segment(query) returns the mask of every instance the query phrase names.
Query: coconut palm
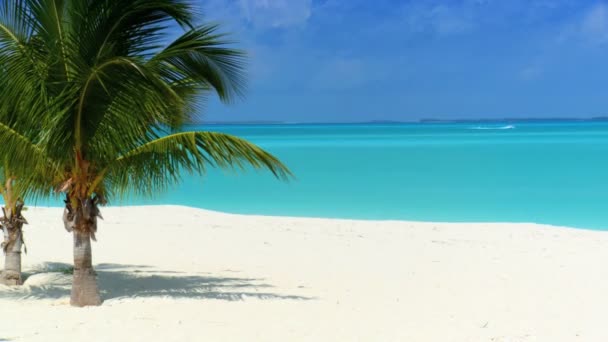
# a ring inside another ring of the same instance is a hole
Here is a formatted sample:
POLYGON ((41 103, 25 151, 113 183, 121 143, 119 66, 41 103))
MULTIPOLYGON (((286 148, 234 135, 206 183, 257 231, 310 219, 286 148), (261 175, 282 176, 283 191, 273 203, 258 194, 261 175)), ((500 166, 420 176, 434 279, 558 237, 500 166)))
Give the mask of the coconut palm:
MULTIPOLYGON (((3 234, 3 240, 0 246, 5 256, 4 270, 0 274, 0 284, 9 285, 22 285, 21 266, 21 256, 22 250, 27 252, 23 235, 23 225, 28 223, 22 214, 24 207, 23 195, 25 190, 17 181, 19 173, 28 173, 35 172, 36 166, 29 165, 38 158, 43 156, 41 151, 36 147, 33 141, 21 135, 18 143, 20 150, 34 153, 37 158, 25 160, 19 158, 23 155, 17 154, 0 158, 4 162, 0 163, 0 191, 4 204, 0 221, 0 228, 3 234), (21 170, 20 166, 27 166, 26 170, 21 170)), ((3 101, 0 107, 0 127, 4 133, 15 133, 14 128, 25 129, 28 125, 23 125, 22 119, 23 117, 13 101, 3 101)), ((7 87, 11 84, 7 78, 0 77, 0 87, 7 87)), ((10 143, 11 139, 1 139, 2 143, 10 143)), ((25 130, 31 136, 33 132, 25 130)), ((46 163, 42 163, 37 166, 42 166, 46 163)))
POLYGON ((76 306, 99 305, 101 301, 92 262, 91 242, 97 231, 98 206, 110 199, 127 195, 154 195, 179 182, 182 172, 203 174, 208 167, 234 168, 241 169, 248 166, 270 170, 278 178, 287 179, 290 171, 274 156, 245 140, 222 133, 180 130, 183 124, 193 119, 206 95, 214 92, 223 101, 228 102, 242 94, 244 85, 244 54, 231 46, 215 25, 199 24, 192 4, 183 0, 4 0, 0 8, 0 66, 5 69, 0 74, 12 86, 0 88, 0 97, 23 109, 22 121, 26 123, 14 129, 0 125, 0 156, 12 158, 24 169, 23 163, 38 165, 19 181, 32 196, 48 196, 50 187, 65 194, 64 226, 73 235, 74 269, 71 304, 76 306), (179 36, 167 44, 167 34, 178 30, 179 36), (27 139, 32 132, 36 132, 35 139, 27 139), (35 140, 35 147, 25 142, 35 140))
MULTIPOLYGON (((3 234, 3 241, 0 245, 5 256, 4 270, 0 274, 0 284, 9 285, 22 285, 21 262, 21 251, 27 251, 23 235, 23 225, 28 223, 22 214, 25 203, 23 199, 28 189, 18 182, 19 175, 30 174, 30 180, 29 185, 36 187, 45 186, 49 181, 47 176, 58 173, 49 170, 50 164, 42 150, 29 138, 18 133, 6 123, 17 124, 16 120, 12 120, 11 116, 4 113, 0 117, 0 141, 6 145, 15 144, 21 152, 10 156, 4 155, 4 162, 0 167, 0 194, 4 203, 0 220, 0 228, 3 234)), ((11 150, 10 146, 4 149, 0 149, 0 153, 11 150)), ((17 109, 11 113, 18 113, 17 109)))
POLYGON ((2 217, 0 217, 0 229, 2 230, 4 239, 0 246, 5 254, 5 265, 0 277, 0 284, 9 285, 22 285, 21 266, 21 257, 22 249, 25 247, 22 228, 27 222, 21 213, 23 209, 24 203, 18 195, 14 184, 16 179, 7 167, 4 167, 4 182, 0 183, 0 190, 4 203, 2 210, 2 217))

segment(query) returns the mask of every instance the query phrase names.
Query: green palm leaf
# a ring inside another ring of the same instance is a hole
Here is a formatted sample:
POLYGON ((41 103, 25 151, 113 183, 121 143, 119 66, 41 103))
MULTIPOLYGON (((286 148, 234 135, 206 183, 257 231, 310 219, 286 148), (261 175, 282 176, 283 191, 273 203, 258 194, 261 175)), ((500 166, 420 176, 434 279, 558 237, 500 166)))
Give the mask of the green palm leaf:
POLYGON ((275 157, 256 146, 241 139, 220 133, 198 132, 178 133, 166 136, 197 117, 200 103, 212 92, 227 103, 243 95, 245 87, 245 53, 232 47, 232 42, 214 25, 196 23, 192 2, 180 0, 0 0, 0 97, 6 100, 0 102, 0 138, 4 142, 1 155, 9 156, 11 164, 25 163, 24 167, 15 165, 15 169, 33 174, 32 165, 53 165, 53 177, 28 176, 28 182, 37 195, 54 188, 66 189, 71 197, 90 195, 94 193, 123 193, 136 188, 149 195, 179 181, 181 171, 203 173, 207 167, 242 169, 247 165, 268 170, 281 179, 287 179, 291 173, 275 157), (162 42, 171 25, 182 27, 185 32, 164 48, 162 42), (16 132, 28 142, 16 139, 16 132), (21 145, 35 146, 31 151, 21 145), (28 151, 38 152, 34 159, 28 151))
POLYGON ((208 167, 217 167, 227 169, 243 169, 248 166, 258 169, 266 169, 270 171, 278 178, 288 180, 292 175, 288 168, 275 157, 257 146, 237 137, 226 134, 213 132, 181 132, 156 139, 134 149, 119 157, 105 168, 91 186, 91 192, 103 192, 103 189, 120 189, 123 194, 127 192, 150 195, 180 181, 180 174, 184 171, 193 173, 203 174, 208 167), (106 179, 106 184, 100 184, 102 179, 106 179))
POLYGON ((182 83, 205 89, 211 88, 225 101, 230 101, 236 96, 243 96, 245 85, 244 63, 245 53, 239 49, 230 48, 231 43, 224 34, 218 33, 218 25, 202 25, 185 33, 151 59, 148 64, 159 69, 159 73, 172 83, 182 83))

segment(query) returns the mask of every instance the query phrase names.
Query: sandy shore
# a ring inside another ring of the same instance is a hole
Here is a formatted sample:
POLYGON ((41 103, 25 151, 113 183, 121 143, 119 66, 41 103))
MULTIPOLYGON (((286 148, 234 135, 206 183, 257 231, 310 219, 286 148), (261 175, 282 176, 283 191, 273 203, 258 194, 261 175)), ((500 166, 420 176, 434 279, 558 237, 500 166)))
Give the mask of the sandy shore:
POLYGON ((71 264, 71 236, 62 229, 60 208, 33 208, 27 211, 26 241, 30 252, 24 258, 24 270, 30 275, 24 287, 15 290, 0 286, 0 341, 410 341, 607 341, 606 312, 608 305, 608 233, 526 224, 488 224, 385 222, 240 216, 175 206, 105 208, 93 254, 105 303, 100 307, 79 309, 68 306, 70 276, 60 272, 71 264))

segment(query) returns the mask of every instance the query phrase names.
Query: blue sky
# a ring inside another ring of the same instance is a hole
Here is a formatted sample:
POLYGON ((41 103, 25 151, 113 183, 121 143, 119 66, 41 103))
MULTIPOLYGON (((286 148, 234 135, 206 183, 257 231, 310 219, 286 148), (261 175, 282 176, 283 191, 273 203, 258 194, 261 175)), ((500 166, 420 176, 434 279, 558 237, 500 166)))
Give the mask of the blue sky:
POLYGON ((416 120, 421 118, 584 117, 608 115, 608 2, 576 0, 464 0, 460 1, 328 0, 200 0, 205 20, 221 23, 250 55, 248 91, 245 100, 226 106, 212 99, 207 106, 204 119, 225 121, 264 120, 295 122, 345 122, 375 120, 416 120))

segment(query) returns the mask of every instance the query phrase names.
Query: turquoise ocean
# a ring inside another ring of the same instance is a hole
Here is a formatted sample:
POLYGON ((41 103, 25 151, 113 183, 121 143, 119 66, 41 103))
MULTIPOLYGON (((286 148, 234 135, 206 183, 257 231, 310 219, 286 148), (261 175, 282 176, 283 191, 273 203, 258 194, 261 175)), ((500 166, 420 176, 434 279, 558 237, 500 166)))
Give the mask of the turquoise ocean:
POLYGON ((181 185, 151 200, 135 199, 111 204, 178 204, 232 213, 378 220, 530 222, 595 229, 608 229, 608 122, 543 122, 539 123, 374 124, 234 125, 201 125, 187 128, 226 132, 246 138, 272 152, 285 162, 297 178, 289 183, 276 181, 269 173, 252 171, 244 173, 212 171, 204 177, 185 175, 181 185))

